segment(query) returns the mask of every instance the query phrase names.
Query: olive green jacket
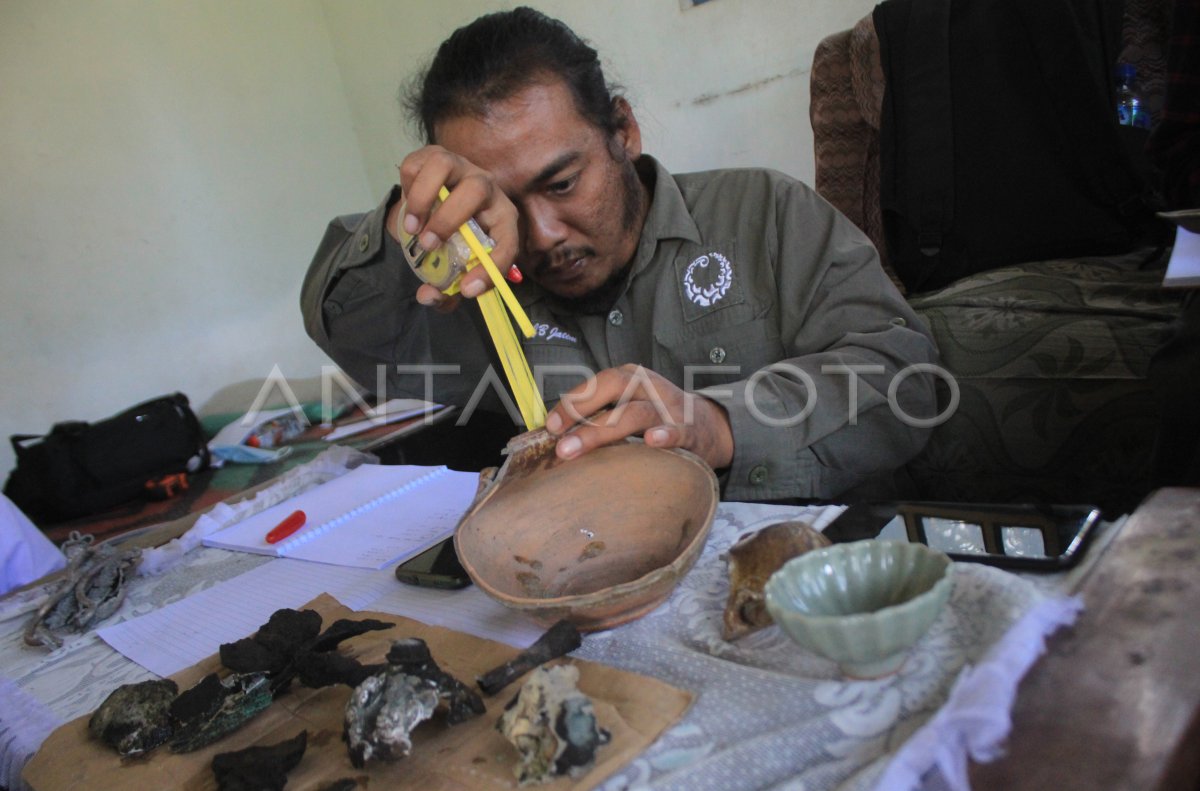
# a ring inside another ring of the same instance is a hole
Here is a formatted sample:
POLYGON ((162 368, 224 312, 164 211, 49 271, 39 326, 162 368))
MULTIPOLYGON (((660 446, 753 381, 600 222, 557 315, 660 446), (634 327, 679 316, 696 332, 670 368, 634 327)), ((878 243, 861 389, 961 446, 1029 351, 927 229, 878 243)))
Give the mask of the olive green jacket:
MULTIPOLYGON (((929 432, 902 417, 930 418, 937 411, 931 375, 903 371, 912 363, 936 363, 937 353, 928 331, 882 271, 876 250, 860 231, 803 183, 768 170, 731 170, 672 175, 651 157, 643 157, 638 167, 654 196, 624 291, 606 314, 585 315, 570 311, 529 281, 514 289, 538 332, 522 346, 549 402, 593 372, 627 363, 644 364, 681 387, 695 390, 723 405, 730 415, 736 455, 723 480, 725 500, 830 498, 871 476, 897 468, 922 448, 929 432)), ((399 197, 394 189, 373 212, 336 218, 328 228, 305 279, 300 299, 309 335, 354 379, 368 389, 473 407, 498 403, 495 387, 480 383, 491 362, 488 338, 474 305, 442 314, 415 303, 416 280, 384 224, 389 205, 399 197), (396 366, 442 366, 423 370, 396 366)))

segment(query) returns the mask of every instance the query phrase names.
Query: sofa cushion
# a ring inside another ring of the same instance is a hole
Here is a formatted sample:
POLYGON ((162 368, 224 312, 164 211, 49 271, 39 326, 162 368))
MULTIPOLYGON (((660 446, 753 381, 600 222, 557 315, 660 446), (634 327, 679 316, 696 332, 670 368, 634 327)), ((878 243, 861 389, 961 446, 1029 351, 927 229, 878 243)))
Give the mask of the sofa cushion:
MULTIPOLYGON (((1125 255, 1045 261, 1009 266, 970 276, 938 291, 911 298, 911 304, 931 328, 941 353, 942 365, 956 378, 960 400, 956 412, 934 432, 930 444, 907 466, 922 499, 985 502, 1090 502, 1118 512, 1131 508, 1147 491, 1156 436, 1162 411, 1147 375, 1153 354, 1165 340, 1180 309, 1181 295, 1161 289, 1162 268, 1144 268, 1147 250, 1125 255)), ((951 390, 945 386, 943 396, 947 404, 951 390)))
POLYGON ((897 288, 904 294, 904 284, 888 262, 879 197, 880 173, 878 130, 885 84, 873 19, 868 13, 852 29, 830 35, 819 43, 814 56, 810 88, 810 119, 814 132, 814 151, 816 166, 815 187, 820 194, 867 234, 878 249, 883 267, 897 288))

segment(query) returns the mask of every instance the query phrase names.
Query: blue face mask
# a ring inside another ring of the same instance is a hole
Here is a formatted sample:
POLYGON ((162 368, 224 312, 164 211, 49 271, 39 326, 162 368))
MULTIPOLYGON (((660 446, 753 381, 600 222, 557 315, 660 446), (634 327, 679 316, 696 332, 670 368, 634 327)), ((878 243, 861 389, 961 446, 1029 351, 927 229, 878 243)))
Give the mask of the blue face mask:
POLYGON ((293 450, 289 445, 272 449, 256 448, 241 444, 233 445, 210 445, 209 450, 215 459, 219 459, 223 462, 254 464, 263 464, 281 459, 290 454, 293 450))

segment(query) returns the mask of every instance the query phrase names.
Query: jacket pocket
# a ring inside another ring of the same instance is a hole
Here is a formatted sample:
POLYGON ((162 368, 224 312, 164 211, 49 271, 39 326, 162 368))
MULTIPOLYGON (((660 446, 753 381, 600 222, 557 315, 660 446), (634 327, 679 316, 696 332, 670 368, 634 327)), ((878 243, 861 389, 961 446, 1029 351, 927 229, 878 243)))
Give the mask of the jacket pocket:
MULTIPOLYGON (((658 370, 688 389, 698 389, 745 379, 758 370, 785 357, 775 316, 767 315, 747 319, 722 322, 698 332, 693 325, 673 333, 656 331, 655 338, 659 359, 658 370)), ((728 318, 737 318, 731 312, 728 318)))

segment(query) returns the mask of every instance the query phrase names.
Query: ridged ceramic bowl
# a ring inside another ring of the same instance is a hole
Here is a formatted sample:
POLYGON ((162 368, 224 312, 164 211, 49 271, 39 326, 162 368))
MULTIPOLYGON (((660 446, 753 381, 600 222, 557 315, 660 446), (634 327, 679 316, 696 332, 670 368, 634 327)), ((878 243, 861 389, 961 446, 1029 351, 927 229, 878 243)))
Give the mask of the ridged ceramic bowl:
POLYGON ((893 541, 865 540, 818 549, 789 561, 769 579, 765 587, 765 605, 776 623, 799 645, 838 664, 844 675, 857 678, 877 678, 900 670, 911 647, 927 632, 943 608, 952 590, 951 561, 946 555, 920 544, 893 541))

